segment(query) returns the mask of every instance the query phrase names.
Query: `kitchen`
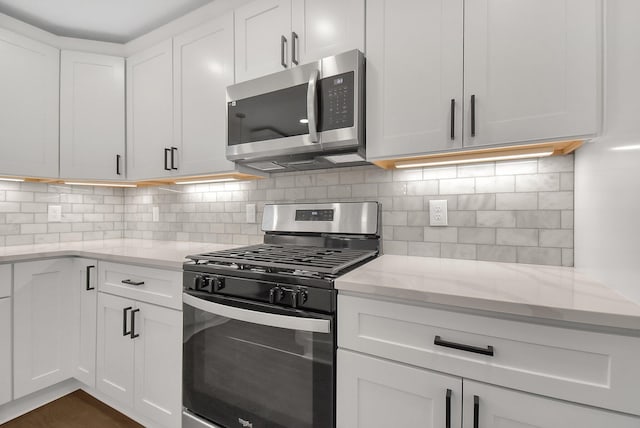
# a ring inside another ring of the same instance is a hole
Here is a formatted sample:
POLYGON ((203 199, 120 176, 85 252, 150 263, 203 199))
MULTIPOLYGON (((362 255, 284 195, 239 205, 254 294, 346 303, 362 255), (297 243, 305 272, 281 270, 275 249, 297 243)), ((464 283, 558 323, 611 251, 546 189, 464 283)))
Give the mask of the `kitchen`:
MULTIPOLYGON (((640 410, 632 398, 639 370, 633 365, 639 322, 635 234, 638 130, 633 103, 640 89, 632 73, 640 63, 637 42, 638 6, 631 0, 544 2, 516 2, 252 1, 217 0, 116 44, 64 37, 28 24, 1 14, 2 58, 22 57, 3 69, 2 90, 12 102, 0 102, 2 146, 1 176, 28 180, 0 182, 1 308, 3 354, 0 361, 2 423, 79 388, 147 426, 181 426, 182 264, 185 256, 262 243, 265 205, 290 203, 379 202, 382 256, 337 279, 337 427, 445 424, 465 427, 527 424, 535 426, 640 426, 640 410), (366 157, 378 164, 293 172, 263 172, 226 159, 226 106, 222 103, 227 87, 354 49, 366 56, 366 157), (553 151, 571 154, 496 161, 495 157, 526 154, 531 142, 550 144, 553 151), (434 346, 434 336, 495 351, 495 357, 434 346), (431 226, 431 201, 445 201, 446 226, 431 226), (54 285, 41 289, 41 300, 28 297, 44 274, 54 285), (131 319, 142 332, 161 324, 152 342, 136 335, 131 319), (120 282, 144 280, 161 287, 156 292, 120 282), (122 343, 122 309, 130 306, 125 324, 132 336, 122 343), (166 351, 167 358, 160 361, 138 349, 166 351), (16 92, 28 78, 39 83, 26 93, 16 92), (335 39, 322 44, 327 31, 326 23, 334 24, 335 39), (587 141, 580 147, 554 145, 559 141, 587 141), (144 383, 155 373, 171 373, 165 379, 144 383), (60 316, 68 307, 76 321, 60 316), (45 304, 58 298, 58 312, 45 304), (78 284, 87 297, 67 285, 78 284), (8 142, 23 141, 19 151, 8 142), (456 163, 428 166, 438 160, 456 163), (526 357, 540 354, 540 363, 526 357)), ((85 29, 86 39, 104 37, 85 29)))

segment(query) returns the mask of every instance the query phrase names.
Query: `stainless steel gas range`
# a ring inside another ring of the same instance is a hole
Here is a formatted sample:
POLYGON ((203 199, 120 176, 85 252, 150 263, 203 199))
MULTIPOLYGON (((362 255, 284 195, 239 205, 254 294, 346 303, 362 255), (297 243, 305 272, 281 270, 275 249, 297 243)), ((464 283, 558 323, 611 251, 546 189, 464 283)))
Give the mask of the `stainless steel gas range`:
POLYGON ((336 292, 334 282, 337 277, 376 257, 380 250, 379 207, 377 202, 266 205, 263 216, 264 244, 190 256, 184 267, 183 428, 333 428, 335 423, 336 292))

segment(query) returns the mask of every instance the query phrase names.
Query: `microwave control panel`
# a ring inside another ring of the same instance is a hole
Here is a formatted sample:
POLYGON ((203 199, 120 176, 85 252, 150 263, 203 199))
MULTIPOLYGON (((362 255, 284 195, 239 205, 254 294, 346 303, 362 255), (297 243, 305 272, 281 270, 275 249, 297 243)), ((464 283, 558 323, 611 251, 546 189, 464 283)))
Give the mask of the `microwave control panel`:
POLYGON ((320 104, 319 109, 320 113, 318 126, 320 131, 344 128, 349 128, 354 126, 354 100, 355 96, 354 71, 329 77, 320 80, 319 84, 320 104))

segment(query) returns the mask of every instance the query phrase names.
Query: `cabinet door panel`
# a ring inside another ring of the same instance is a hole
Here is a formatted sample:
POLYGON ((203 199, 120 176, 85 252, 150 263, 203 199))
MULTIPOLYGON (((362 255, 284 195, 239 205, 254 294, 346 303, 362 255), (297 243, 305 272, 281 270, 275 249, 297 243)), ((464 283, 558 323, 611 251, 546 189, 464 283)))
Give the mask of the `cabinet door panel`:
POLYGON ((279 71, 289 66, 289 58, 291 23, 291 0, 257 0, 235 10, 235 25, 236 83, 279 71), (282 35, 287 39, 283 59, 281 54, 281 39, 282 35), (281 64, 284 58, 285 67, 281 64))
POLYGON ((11 339, 11 298, 1 298, 0 301, 0 405, 9 402, 11 399, 11 355, 12 346, 11 339))
POLYGON ((96 316, 97 312, 97 260, 74 258, 72 264, 71 286, 73 290, 73 312, 74 318, 71 327, 73 334, 73 345, 72 349, 73 361, 73 376, 77 379, 91 387, 95 387, 96 371, 96 341, 97 321, 96 316))
POLYGON ((177 140, 181 146, 180 174, 204 174, 230 171, 234 170, 234 164, 226 159, 226 87, 234 83, 234 30, 233 13, 229 14, 174 38, 174 73, 175 79, 174 114, 177 140))
POLYGON ((165 150, 173 147, 173 91, 172 72, 173 68, 172 41, 168 40, 127 59, 127 173, 129 178, 134 179, 155 178, 171 175, 172 171, 165 170, 165 150))
POLYGON ((597 70, 598 16, 599 0, 527 0, 515 2, 496 0, 474 0, 465 2, 465 61, 464 66, 466 118, 471 119, 470 96, 475 95, 476 103, 475 138, 470 131, 470 119, 465 129, 465 146, 507 143, 594 134, 598 127, 598 74, 597 70))
MULTIPOLYGON (((301 64, 307 63, 354 49, 358 49, 364 52, 365 18, 365 0, 298 0, 292 2, 292 30, 300 38, 296 41, 295 50, 292 54, 292 62, 294 58, 301 64)), ((293 40, 290 48, 294 47, 293 40)))
POLYGON ((447 390, 451 390, 451 405, 450 414, 452 427, 460 427, 460 422, 462 391, 462 382, 460 378, 436 373, 339 349, 337 359, 337 428, 373 428, 406 427, 437 428, 445 426, 447 390))
POLYGON ((179 426, 181 417, 182 343, 182 312, 142 303, 137 303, 140 312, 136 313, 135 334, 140 334, 135 340, 135 408, 140 414, 165 426, 179 426))
POLYGON ((367 38, 367 159, 407 156, 462 147, 462 113, 463 7, 462 0, 372 0, 367 2, 366 20, 367 38), (454 139, 451 138, 451 100, 454 100, 454 139))
POLYGON ((71 363, 72 335, 69 330, 73 322, 72 289, 69 283, 71 268, 71 259, 55 259, 35 262, 17 263, 14 268, 14 398, 19 398, 64 380, 71 376, 71 363))
POLYGON ((640 418, 556 400, 513 390, 509 390, 475 382, 464 379, 464 390, 463 428, 474 428, 474 397, 478 396, 478 403, 479 417, 477 426, 483 428, 564 428, 573 426, 583 428, 600 428, 604 427, 627 428, 637 428, 640 424, 640 418))
MULTIPOLYGON (((97 331, 97 389, 124 404, 130 406, 133 401, 134 393, 134 342, 129 335, 123 336, 123 310, 129 307, 133 309, 134 301, 98 292, 97 331)), ((130 310, 127 314, 126 328, 130 329, 130 310)))
POLYGON ((0 174, 43 177, 58 177, 59 85, 59 50, 49 46, 18 35, 0 28, 0 122, 0 174))
POLYGON ((61 176, 67 178, 96 179, 113 179, 124 178, 124 163, 119 166, 122 175, 117 175, 116 163, 118 154, 124 162, 125 114, 124 58, 68 51, 63 51, 61 55, 60 110, 60 160, 61 176))

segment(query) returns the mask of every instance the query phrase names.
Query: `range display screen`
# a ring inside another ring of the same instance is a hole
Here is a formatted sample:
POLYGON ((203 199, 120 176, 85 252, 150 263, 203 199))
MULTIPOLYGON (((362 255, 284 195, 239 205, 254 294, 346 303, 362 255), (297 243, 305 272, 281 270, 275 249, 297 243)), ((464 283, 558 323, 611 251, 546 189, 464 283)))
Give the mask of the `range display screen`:
POLYGON ((295 221, 333 221, 334 217, 334 209, 324 209, 322 210, 296 210, 295 221))

